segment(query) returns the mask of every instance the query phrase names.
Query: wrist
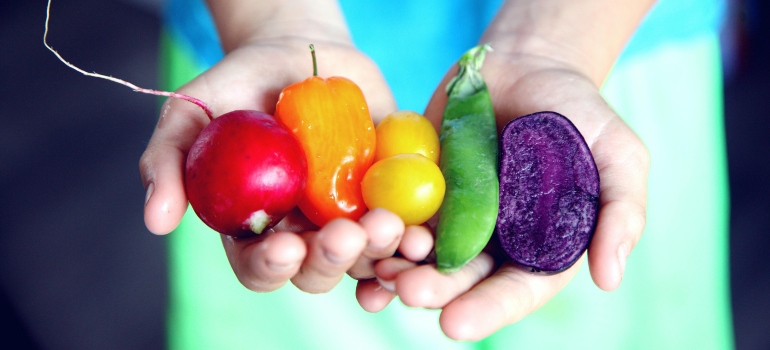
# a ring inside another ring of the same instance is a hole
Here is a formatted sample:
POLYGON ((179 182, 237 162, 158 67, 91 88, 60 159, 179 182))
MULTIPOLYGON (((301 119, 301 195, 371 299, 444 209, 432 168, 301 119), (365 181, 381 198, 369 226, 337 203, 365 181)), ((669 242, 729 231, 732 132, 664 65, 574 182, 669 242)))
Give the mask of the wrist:
POLYGON ((224 51, 228 52, 252 42, 263 41, 289 40, 301 38, 309 43, 314 42, 322 42, 342 44, 353 44, 341 11, 336 0, 288 0, 266 1, 234 0, 209 0, 208 3, 213 16, 224 51))
POLYGON ((529 71, 552 70, 564 70, 578 73, 594 81, 594 76, 601 75, 597 73, 591 73, 598 70, 590 59, 576 48, 561 44, 548 38, 531 33, 524 33, 507 32, 503 33, 486 33, 482 38, 482 42, 490 44, 495 55, 503 56, 510 63, 515 64, 518 70, 517 72, 510 72, 515 76, 526 75, 529 71))
POLYGON ((491 44, 498 53, 516 56, 544 58, 588 77, 596 85, 600 87, 626 43, 654 0, 518 0, 505 3, 483 36, 482 40, 491 44))

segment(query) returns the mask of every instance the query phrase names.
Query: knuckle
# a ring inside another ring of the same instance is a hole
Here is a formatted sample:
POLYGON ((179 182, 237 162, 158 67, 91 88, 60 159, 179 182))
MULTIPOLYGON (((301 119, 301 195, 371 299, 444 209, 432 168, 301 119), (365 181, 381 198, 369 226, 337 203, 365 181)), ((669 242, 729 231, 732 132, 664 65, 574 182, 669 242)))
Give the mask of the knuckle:
POLYGON ((352 278, 358 280, 370 279, 375 277, 373 268, 373 264, 370 262, 368 263, 358 264, 349 269, 347 273, 352 278))
POLYGON ((146 188, 148 182, 154 177, 154 164, 153 153, 151 148, 147 148, 140 157, 138 167, 139 165, 139 170, 142 181, 146 188))
POLYGON ((291 279, 292 284, 299 289, 304 292, 311 294, 321 294, 329 292, 334 286, 334 284, 321 283, 304 278, 295 278, 297 277, 291 279))
POLYGON ((254 292, 270 292, 275 290, 279 288, 287 282, 285 281, 281 281, 270 283, 266 283, 254 277, 246 277, 237 275, 239 282, 246 288, 254 292))
POLYGON ((643 205, 639 204, 633 212, 629 219, 629 231, 631 235, 632 239, 631 243, 632 247, 636 245, 640 239, 645 228, 647 219, 646 214, 646 210, 643 205))
POLYGON ((144 151, 139 160, 139 168, 140 172, 144 173, 149 172, 152 167, 152 150, 149 148, 144 151))

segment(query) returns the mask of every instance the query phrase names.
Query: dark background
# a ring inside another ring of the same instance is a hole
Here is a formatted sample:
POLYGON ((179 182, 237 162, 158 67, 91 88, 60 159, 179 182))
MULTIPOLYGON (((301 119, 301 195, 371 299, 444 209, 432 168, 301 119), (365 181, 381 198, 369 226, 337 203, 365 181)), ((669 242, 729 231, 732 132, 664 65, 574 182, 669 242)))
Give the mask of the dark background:
MULTIPOLYGON (((159 100, 110 82, 80 75, 57 60, 42 44, 45 0, 28 1, 5 1, 0 4, 0 207, 0 339, 0 348, 105 349, 152 349, 165 347, 164 314, 166 299, 165 238, 152 235, 145 229, 142 218, 144 194, 138 171, 138 161, 156 122, 159 100)), ((766 1, 735 0, 726 39, 725 103, 731 197, 731 277, 736 345, 738 349, 770 349, 770 213, 770 123, 767 110, 770 105, 770 32, 767 22, 770 10, 766 1)), ((160 28, 158 0, 73 0, 55 2, 49 42, 68 60, 85 69, 124 78, 142 87, 157 88, 158 42, 160 28)))

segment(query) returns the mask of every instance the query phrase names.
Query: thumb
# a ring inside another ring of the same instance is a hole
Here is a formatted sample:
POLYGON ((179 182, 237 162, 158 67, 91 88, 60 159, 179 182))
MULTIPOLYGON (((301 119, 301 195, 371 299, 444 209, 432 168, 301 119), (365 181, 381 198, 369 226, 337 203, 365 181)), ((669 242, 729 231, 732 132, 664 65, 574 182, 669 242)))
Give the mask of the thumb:
POLYGON ((200 132, 208 123, 208 118, 198 107, 188 102, 176 99, 169 99, 163 105, 158 123, 146 149, 140 159, 139 168, 143 184, 147 191, 145 202, 144 215, 145 224, 150 232, 157 234, 166 234, 174 230, 181 220, 187 208, 187 199, 184 187, 184 169, 187 153, 200 132))

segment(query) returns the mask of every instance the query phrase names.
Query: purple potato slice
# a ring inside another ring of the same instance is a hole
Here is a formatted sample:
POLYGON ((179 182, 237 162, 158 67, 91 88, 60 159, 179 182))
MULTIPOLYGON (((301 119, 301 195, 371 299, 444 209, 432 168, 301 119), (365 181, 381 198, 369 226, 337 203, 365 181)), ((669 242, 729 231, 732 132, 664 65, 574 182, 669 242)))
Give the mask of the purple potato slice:
POLYGON ((599 174, 589 148, 581 134, 567 118, 555 112, 539 112, 511 120, 505 127, 500 138, 500 206, 496 227, 496 233, 505 252, 516 263, 527 268, 532 272, 555 273, 563 271, 573 265, 587 249, 595 230, 599 208, 599 174))

